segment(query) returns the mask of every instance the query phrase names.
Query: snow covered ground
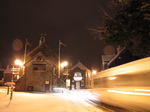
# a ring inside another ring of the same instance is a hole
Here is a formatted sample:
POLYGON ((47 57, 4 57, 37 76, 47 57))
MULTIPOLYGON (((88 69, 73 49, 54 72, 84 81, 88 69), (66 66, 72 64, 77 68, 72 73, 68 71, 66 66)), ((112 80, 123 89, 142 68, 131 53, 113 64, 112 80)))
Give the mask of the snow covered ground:
MULTIPOLYGON (((91 94, 87 92, 81 91, 71 91, 63 93, 39 93, 31 92, 33 93, 21 92, 13 92, 13 96, 11 101, 10 99, 10 95, 11 94, 7 95, 7 88, 5 87, 0 87, 0 112, 104 112, 98 108, 96 108, 97 105, 87 102, 87 98, 91 97, 91 94)), ((94 97, 93 98, 94 100, 94 97)))

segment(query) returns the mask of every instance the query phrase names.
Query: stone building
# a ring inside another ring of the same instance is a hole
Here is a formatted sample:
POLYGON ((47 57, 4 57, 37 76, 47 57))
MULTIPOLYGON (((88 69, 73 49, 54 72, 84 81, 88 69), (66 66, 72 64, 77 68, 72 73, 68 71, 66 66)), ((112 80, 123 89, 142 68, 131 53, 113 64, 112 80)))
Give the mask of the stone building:
POLYGON ((45 41, 45 37, 43 36, 42 36, 39 42, 39 45, 30 52, 27 54, 25 59, 26 61, 24 65, 24 69, 23 73, 20 77, 16 82, 15 90, 18 91, 35 91, 48 92, 46 91, 52 92, 53 90, 53 88, 57 87, 58 78, 57 74, 58 62, 58 56, 46 45, 45 41))
POLYGON ((61 73, 59 78, 58 75, 58 57, 47 45, 45 41, 45 37, 43 36, 40 38, 39 45, 26 55, 25 62, 24 66, 21 69, 19 79, 18 79, 14 82, 16 83, 15 90, 16 91, 32 91, 51 92, 56 92, 54 91, 60 88, 67 88, 69 87, 71 89, 84 89, 91 88, 92 86, 92 80, 91 71, 79 61, 77 64, 70 68, 68 68, 67 75, 63 75, 65 74, 61 69, 60 73, 61 73), (68 74, 69 72, 69 76, 68 74))

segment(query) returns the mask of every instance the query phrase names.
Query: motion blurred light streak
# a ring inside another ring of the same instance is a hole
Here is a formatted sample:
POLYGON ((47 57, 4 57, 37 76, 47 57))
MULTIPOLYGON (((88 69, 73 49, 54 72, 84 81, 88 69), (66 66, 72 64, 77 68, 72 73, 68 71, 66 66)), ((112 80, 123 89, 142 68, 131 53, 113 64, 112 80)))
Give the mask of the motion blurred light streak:
POLYGON ((135 89, 135 91, 143 91, 150 92, 150 90, 142 89, 135 89))
POLYGON ((131 92, 121 91, 111 90, 107 90, 107 92, 111 92, 115 93, 126 94, 137 95, 141 95, 150 96, 150 94, 148 93, 141 93, 131 92))
POLYGON ((115 76, 124 74, 129 75, 133 74, 136 75, 136 73, 144 71, 144 72, 149 71, 150 62, 150 58, 148 57, 149 58, 144 58, 137 61, 133 61, 125 64, 123 64, 119 66, 113 67, 103 71, 99 72, 96 74, 95 74, 93 78, 106 77, 115 75, 115 76))
POLYGON ((115 77, 108 77, 109 80, 115 80, 117 78, 115 77))

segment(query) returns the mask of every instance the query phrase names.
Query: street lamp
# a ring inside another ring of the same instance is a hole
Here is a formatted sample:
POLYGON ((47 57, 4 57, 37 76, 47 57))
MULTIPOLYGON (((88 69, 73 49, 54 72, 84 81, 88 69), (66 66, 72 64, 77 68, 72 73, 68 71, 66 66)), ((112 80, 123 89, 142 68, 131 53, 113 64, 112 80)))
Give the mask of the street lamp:
POLYGON ((23 65, 22 61, 21 61, 17 59, 16 61, 15 59, 15 65, 23 66, 21 65, 23 65))
POLYGON ((61 67, 63 68, 68 65, 68 62, 67 61, 63 61, 65 62, 61 63, 61 67))
POLYGON ((69 76, 68 70, 69 69, 64 67, 68 66, 68 62, 67 61, 63 61, 65 62, 61 63, 61 66, 63 70, 63 75, 67 76, 65 77, 66 83, 66 88, 69 89, 70 85, 70 79, 68 79, 68 74, 69 76))
POLYGON ((19 78, 19 76, 23 74, 21 74, 20 75, 21 69, 23 73, 24 72, 23 67, 23 62, 22 61, 17 59, 17 60, 14 61, 14 62, 16 66, 16 68, 14 65, 13 70, 13 75, 14 73, 17 77, 18 80, 19 78))
POLYGON ((98 72, 96 70, 92 70, 92 75, 96 74, 98 72))
POLYGON ((13 67, 12 69, 12 73, 11 86, 11 91, 10 100, 11 100, 13 95, 13 91, 14 87, 13 88, 14 84, 13 79, 14 76, 12 75, 16 75, 18 80, 19 76, 20 68, 23 64, 22 61, 21 61, 17 59, 16 61, 15 59, 15 65, 18 65, 20 67, 13 67))

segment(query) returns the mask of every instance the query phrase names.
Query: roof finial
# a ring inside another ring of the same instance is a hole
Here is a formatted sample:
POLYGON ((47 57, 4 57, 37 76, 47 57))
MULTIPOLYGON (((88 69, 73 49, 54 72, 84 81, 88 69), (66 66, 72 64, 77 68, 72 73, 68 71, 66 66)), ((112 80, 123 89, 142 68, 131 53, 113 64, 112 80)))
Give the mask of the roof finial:
POLYGON ((45 36, 48 34, 45 33, 41 33, 41 36, 39 41, 39 45, 43 44, 45 41, 45 36))

